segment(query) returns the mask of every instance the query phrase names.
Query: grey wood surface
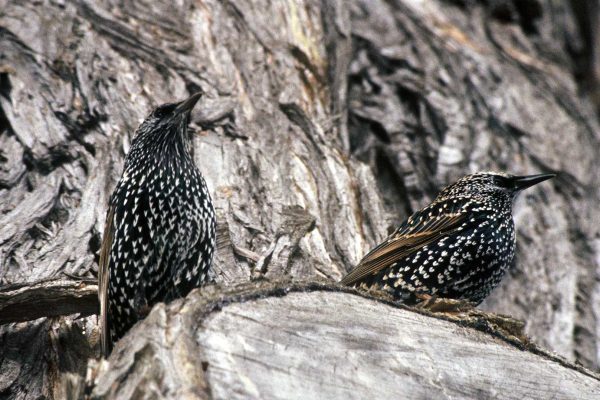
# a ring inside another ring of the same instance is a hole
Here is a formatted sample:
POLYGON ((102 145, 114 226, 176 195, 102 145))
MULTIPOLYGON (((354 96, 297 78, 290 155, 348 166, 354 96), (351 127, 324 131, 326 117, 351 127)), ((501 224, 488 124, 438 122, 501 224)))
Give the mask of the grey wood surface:
POLYGON ((597 399, 600 394, 600 381, 537 356, 514 348, 483 333, 409 311, 395 309, 371 300, 340 293, 315 292, 290 294, 284 298, 270 298, 230 305, 207 318, 197 336, 208 366, 207 378, 213 399, 253 398, 276 399, 399 399, 597 399))
POLYGON ((88 280, 83 281, 61 280, 45 280, 32 283, 8 285, 0 287, 0 324, 28 321, 44 317, 68 316, 74 314, 85 316, 97 314, 99 307, 96 280, 88 280))
POLYGON ((533 354, 499 336, 477 330, 468 326, 472 321, 467 313, 454 316, 456 323, 351 293, 341 292, 322 284, 269 286, 262 285, 206 295, 196 292, 183 301, 154 309, 148 319, 134 328, 117 347, 113 354, 101 368, 95 384, 93 398, 125 398, 137 393, 144 399, 152 393, 171 398, 251 399, 527 399, 596 399, 600 394, 600 378, 589 371, 548 354, 533 354))

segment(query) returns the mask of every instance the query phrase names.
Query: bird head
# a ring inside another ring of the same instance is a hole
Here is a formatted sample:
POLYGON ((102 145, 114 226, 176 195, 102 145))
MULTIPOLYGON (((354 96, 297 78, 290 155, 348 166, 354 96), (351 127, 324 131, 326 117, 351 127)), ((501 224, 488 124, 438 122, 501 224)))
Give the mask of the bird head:
POLYGON ((132 143, 132 151, 136 148, 150 148, 156 150, 167 150, 166 145, 170 143, 182 143, 187 146, 188 142, 187 129, 190 119, 191 112, 202 95, 202 92, 197 92, 185 100, 177 103, 166 103, 155 108, 142 123, 138 128, 132 143))
POLYGON ((469 175, 460 179, 456 182, 444 188, 437 198, 437 200, 455 197, 491 198, 500 199, 511 201, 523 190, 555 176, 555 174, 544 174, 521 176, 515 176, 500 172, 481 172, 469 175))

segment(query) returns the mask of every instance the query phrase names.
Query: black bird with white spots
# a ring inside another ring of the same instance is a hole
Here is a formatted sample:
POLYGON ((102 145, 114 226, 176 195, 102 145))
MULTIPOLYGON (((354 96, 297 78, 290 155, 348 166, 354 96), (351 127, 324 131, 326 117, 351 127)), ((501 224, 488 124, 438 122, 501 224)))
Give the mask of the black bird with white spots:
POLYGON ((101 340, 104 357, 109 355, 115 342, 121 337, 158 302, 167 302, 186 295, 190 290, 208 282, 215 245, 215 212, 205 180, 192 159, 188 126, 191 112, 202 94, 196 93, 183 102, 162 105, 153 110, 138 128, 126 159, 123 173, 110 199, 100 257, 99 278, 99 297, 101 309, 101 340))
POLYGON ((466 176, 444 189, 431 204, 413 214, 382 243, 370 251, 350 273, 340 283, 369 290, 381 290, 389 293, 396 299, 408 304, 433 296, 463 300, 478 304, 498 285, 511 264, 515 254, 516 242, 512 210, 513 201, 518 193, 522 190, 553 177, 553 174, 514 176, 496 172, 482 172, 466 176))

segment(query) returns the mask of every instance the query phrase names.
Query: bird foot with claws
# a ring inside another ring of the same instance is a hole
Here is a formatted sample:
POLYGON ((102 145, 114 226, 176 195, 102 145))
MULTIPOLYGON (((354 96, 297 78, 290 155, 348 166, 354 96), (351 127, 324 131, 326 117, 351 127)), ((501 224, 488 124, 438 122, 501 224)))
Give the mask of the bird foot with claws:
POLYGON ((446 298, 441 298, 436 295, 422 294, 417 294, 416 297, 421 301, 416 306, 416 308, 436 313, 447 313, 456 314, 470 311, 476 306, 471 302, 465 300, 461 300, 446 298))

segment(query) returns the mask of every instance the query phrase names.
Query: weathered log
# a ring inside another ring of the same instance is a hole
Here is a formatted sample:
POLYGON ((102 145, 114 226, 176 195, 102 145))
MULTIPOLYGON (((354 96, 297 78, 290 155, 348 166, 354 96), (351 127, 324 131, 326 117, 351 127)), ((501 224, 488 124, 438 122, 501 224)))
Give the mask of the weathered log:
POLYGON ((14 284, 0 287, 0 324, 33 320, 44 317, 64 316, 76 314, 82 317, 98 313, 98 305, 97 282, 93 279, 79 281, 59 280, 45 280, 32 283, 14 284))
POLYGON ((535 355, 527 351, 528 345, 497 330, 484 333, 470 327, 490 327, 482 313, 453 315, 454 323, 420 313, 324 283, 286 284, 269 282, 245 287, 195 292, 183 301, 157 307, 119 343, 108 360, 97 367, 92 398, 159 397, 201 399, 304 399, 308 398, 347 399, 381 398, 430 399, 454 398, 501 399, 545 398, 564 399, 596 399, 600 391, 600 376, 543 352, 535 355))

